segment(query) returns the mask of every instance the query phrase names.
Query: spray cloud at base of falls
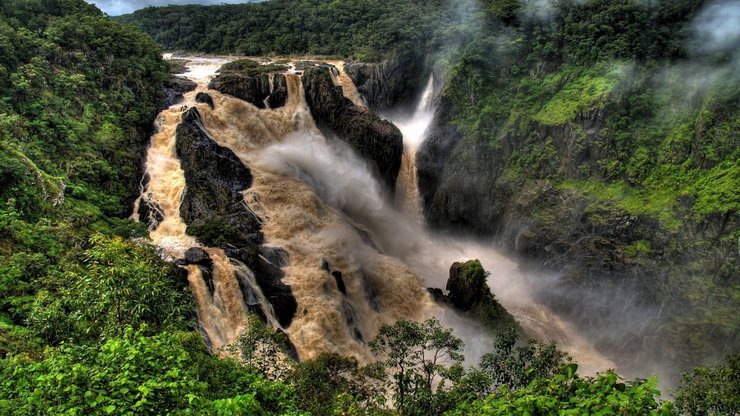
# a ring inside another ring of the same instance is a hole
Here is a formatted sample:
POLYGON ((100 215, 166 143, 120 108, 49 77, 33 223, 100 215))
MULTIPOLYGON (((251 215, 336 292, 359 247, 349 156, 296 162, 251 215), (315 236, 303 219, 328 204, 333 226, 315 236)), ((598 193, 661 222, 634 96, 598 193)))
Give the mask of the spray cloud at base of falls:
MULTIPOLYGON (((282 267, 298 306, 296 315, 286 331, 301 358, 311 358, 324 351, 338 352, 366 362, 372 359, 366 343, 372 339, 382 325, 400 319, 423 319, 436 316, 466 342, 465 356, 471 364, 491 348, 491 338, 481 325, 433 302, 425 287, 444 287, 451 262, 478 257, 492 274, 488 285, 531 335, 556 340, 588 368, 599 369, 613 366, 580 337, 574 329, 535 302, 528 290, 529 279, 517 269, 516 264, 497 253, 491 246, 455 239, 444 239, 429 233, 422 226, 413 158, 433 117, 433 81, 431 77, 413 116, 394 120, 403 132, 405 152, 398 195, 411 204, 393 203, 364 161, 343 142, 323 137, 313 122, 298 74, 286 74, 289 93, 285 107, 261 110, 241 100, 209 90, 215 109, 194 101, 195 92, 206 91, 205 85, 222 61, 194 60, 190 62, 191 78, 198 82, 198 89, 185 95, 184 105, 197 107, 202 116, 203 128, 216 143, 229 149, 251 170, 255 182, 243 193, 246 205, 261 218, 265 244, 286 250, 291 261, 282 267)), ((246 313, 252 304, 260 304, 271 322, 278 327, 250 269, 226 256, 222 249, 204 247, 213 260, 214 293, 210 293, 198 265, 187 266, 201 324, 215 350, 234 341, 246 325, 246 313)), ((181 166, 174 152, 175 130, 181 115, 180 105, 163 111, 147 159, 148 184, 142 195, 161 211, 163 218, 151 232, 152 239, 171 257, 180 259, 188 248, 201 246, 194 238, 187 235, 179 211, 185 185, 181 166)), ((341 77, 343 91, 352 91, 346 77, 341 77)))

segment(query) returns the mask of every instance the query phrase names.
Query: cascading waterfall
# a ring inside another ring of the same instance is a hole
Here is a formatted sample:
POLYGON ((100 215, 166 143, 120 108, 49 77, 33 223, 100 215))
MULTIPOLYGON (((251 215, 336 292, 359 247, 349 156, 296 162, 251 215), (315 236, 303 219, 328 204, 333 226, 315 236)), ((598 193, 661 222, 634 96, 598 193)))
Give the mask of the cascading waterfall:
POLYGON ((434 112, 432 107, 434 91, 434 77, 432 72, 413 114, 409 117, 387 117, 403 132, 404 148, 402 160, 396 187, 396 206, 404 213, 417 221, 422 222, 423 215, 417 181, 415 161, 416 151, 425 137, 426 132, 433 119, 434 112))
POLYGON ((344 158, 337 159, 330 146, 315 126, 305 102, 299 76, 288 73, 289 100, 285 107, 272 110, 259 110, 245 102, 210 90, 216 109, 202 108, 203 123, 217 144, 230 148, 252 171, 254 182, 245 193, 245 202, 264 219, 263 231, 267 244, 285 249, 290 254, 290 264, 282 269, 286 274, 284 282, 290 285, 299 310, 287 331, 301 358, 311 358, 323 351, 333 351, 368 362, 371 356, 364 343, 374 337, 381 325, 403 318, 420 319, 431 316, 426 310, 433 306, 424 287, 415 275, 399 260, 379 253, 367 240, 369 233, 344 214, 340 203, 324 199, 336 184, 330 182, 344 180, 347 186, 364 179, 363 186, 374 187, 379 200, 380 186, 369 173, 359 177, 351 176, 352 169, 364 164, 345 147, 344 158), (281 149, 294 155, 293 161, 279 157, 281 149), (339 281, 328 270, 341 273, 342 294, 339 281), (329 171, 317 171, 321 166, 329 171), (301 166, 301 160, 310 166, 301 166))
POLYGON ((357 90, 351 78, 346 73, 344 70, 344 61, 326 61, 326 63, 334 66, 335 70, 330 71, 334 83, 342 88, 344 96, 351 100, 355 105, 362 108, 366 108, 366 104, 363 98, 357 90))
MULTIPOLYGON (((315 126, 305 100, 300 75, 287 73, 288 98, 285 107, 261 110, 244 101, 209 90, 215 109, 193 101, 224 60, 193 58, 187 76, 199 83, 196 91, 186 94, 184 105, 198 107, 204 127, 219 145, 229 148, 250 169, 254 178, 252 186, 244 192, 244 201, 263 221, 262 231, 267 245, 285 249, 291 259, 284 269, 284 282, 290 285, 298 306, 295 318, 286 330, 301 359, 309 359, 324 351, 336 352, 368 363, 372 358, 367 345, 382 325, 402 318, 419 320, 436 316, 466 342, 465 356, 472 364, 491 347, 491 338, 479 324, 433 302, 425 287, 445 287, 451 262, 479 258, 490 273, 489 286, 530 335, 546 340, 553 339, 580 361, 586 373, 614 366, 580 337, 573 328, 533 300, 529 286, 533 279, 519 271, 516 265, 485 244, 437 237, 423 229, 413 161, 415 152, 431 122, 434 81, 431 77, 413 117, 395 120, 404 135, 404 160, 398 186, 400 201, 389 202, 364 161, 342 142, 326 139, 315 126)), ((186 266, 201 323, 215 350, 234 341, 246 324, 246 314, 252 304, 259 303, 273 325, 278 325, 251 272, 246 266, 228 259, 220 249, 205 248, 213 260, 214 294, 210 293, 198 266, 186 266), (243 294, 239 283, 253 290, 243 294)), ((185 250, 200 244, 187 234, 178 210, 186 183, 174 150, 174 128, 180 122, 181 104, 162 112, 147 158, 148 185, 140 197, 158 206, 164 219, 151 230, 151 239, 173 258, 181 258, 185 250)), ((338 62, 334 80, 352 100, 361 103, 361 98, 338 62)))
MULTIPOLYGON (((184 75, 198 84, 196 90, 185 94, 183 101, 161 112, 158 116, 155 124, 156 132, 152 137, 146 160, 146 174, 149 180, 136 203, 133 219, 138 220, 138 206, 143 203, 158 211, 162 220, 151 224, 150 238, 169 258, 182 258, 187 249, 200 246, 196 239, 186 234, 186 226, 180 215, 180 206, 185 188, 185 179, 175 148, 176 137, 175 130, 180 122, 183 108, 195 105, 195 94, 206 90, 206 85, 217 69, 229 60, 218 58, 195 58, 188 63, 189 69, 184 75)), ((238 282, 240 266, 235 267, 234 261, 229 259, 221 249, 204 247, 212 260, 213 295, 207 286, 199 266, 187 265, 189 283, 196 302, 198 318, 212 348, 216 350, 235 341, 247 324, 247 306, 238 282)), ((253 295, 265 306, 270 306, 253 280, 249 282, 253 295)), ((264 309, 268 314, 270 309, 264 309)))

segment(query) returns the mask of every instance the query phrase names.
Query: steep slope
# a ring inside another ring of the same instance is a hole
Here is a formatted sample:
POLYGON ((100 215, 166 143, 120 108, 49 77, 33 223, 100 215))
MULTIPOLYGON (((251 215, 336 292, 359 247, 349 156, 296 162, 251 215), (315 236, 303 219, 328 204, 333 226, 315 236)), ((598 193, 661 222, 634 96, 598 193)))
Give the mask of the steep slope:
POLYGON ((91 305, 81 291, 94 289, 89 284, 105 274, 97 262, 112 261, 109 255, 131 269, 117 269, 115 273, 147 270, 162 281, 156 298, 140 299, 149 302, 149 311, 140 310, 129 316, 133 324, 147 322, 156 326, 188 316, 172 313, 188 303, 175 269, 158 260, 152 249, 124 242, 114 237, 143 235, 143 229, 123 219, 129 215, 138 190, 144 153, 154 117, 164 99, 163 84, 168 77, 168 66, 161 60, 159 47, 148 37, 133 28, 110 21, 96 9, 80 0, 62 1, 6 1, 0 7, 0 187, 0 277, 0 317, 3 322, 0 339, 0 355, 27 350, 71 339, 80 341, 110 330, 109 299, 87 292, 95 300, 91 305), (154 317, 156 310, 164 315, 154 317))
POLYGON ((558 271, 562 282, 542 289, 541 297, 581 323, 604 350, 628 363, 647 342, 656 369, 664 358, 684 368, 737 350, 739 322, 729 311, 738 309, 737 293, 740 265, 736 245, 739 229, 738 108, 740 101, 737 45, 697 42, 712 35, 712 28, 722 25, 722 2, 659 3, 653 6, 632 2, 589 1, 581 4, 555 3, 546 16, 535 14, 519 3, 489 2, 487 31, 462 54, 450 71, 431 133, 417 155, 419 183, 428 221, 436 227, 471 231, 496 238, 518 253, 540 260, 544 269, 558 271), (620 30, 601 32, 604 24, 620 30))

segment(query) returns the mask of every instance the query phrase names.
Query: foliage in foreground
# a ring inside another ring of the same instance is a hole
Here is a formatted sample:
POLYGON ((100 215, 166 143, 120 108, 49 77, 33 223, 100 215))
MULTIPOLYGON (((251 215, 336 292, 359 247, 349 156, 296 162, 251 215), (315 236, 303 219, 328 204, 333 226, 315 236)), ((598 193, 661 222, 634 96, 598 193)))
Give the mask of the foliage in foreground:
MULTIPOLYGON (((210 354, 198 332, 161 332, 155 335, 145 326, 137 331, 128 326, 120 335, 99 344, 67 345, 45 350, 43 360, 21 355, 0 361, 0 414, 26 415, 117 414, 294 415, 538 415, 662 415, 679 414, 702 415, 731 415, 737 413, 738 359, 733 356, 726 367, 698 369, 691 375, 685 375, 684 385, 676 392, 676 407, 659 399, 655 378, 626 381, 610 370, 591 378, 577 375, 577 366, 552 346, 533 342, 518 344, 515 331, 507 331, 497 335, 494 350, 484 356, 480 366, 464 369, 456 352, 463 344, 435 320, 419 323, 402 321, 384 327, 374 344, 379 363, 363 367, 355 360, 330 353, 299 363, 284 359, 283 365, 290 370, 277 376, 267 368, 260 370, 229 358, 218 358, 210 354)), ((282 347, 276 331, 256 324, 250 329, 259 329, 251 340, 262 345, 272 344, 276 351, 282 347)))
POLYGON ((583 377, 576 374, 577 365, 573 364, 562 368, 559 373, 548 379, 535 379, 527 386, 514 390, 504 389, 491 395, 484 399, 462 404, 445 415, 452 416, 475 415, 485 416, 494 415, 621 415, 630 416, 653 415, 672 415, 670 403, 660 403, 656 398, 660 394, 656 389, 657 380, 653 379, 624 382, 612 371, 600 374, 596 378, 583 377))
MULTIPOLYGON (((385 325, 370 346, 380 360, 375 364, 360 368, 355 360, 332 354, 323 354, 313 360, 292 364, 293 369, 282 378, 294 388, 299 406, 314 415, 357 414, 373 415, 390 414, 415 415, 479 415, 574 414, 669 415, 672 409, 670 402, 660 402, 656 379, 624 381, 611 370, 591 378, 576 374, 577 365, 553 346, 532 341, 520 345, 515 330, 505 331, 497 335, 494 350, 484 356, 479 367, 466 368, 462 366, 462 342, 435 320, 420 323, 402 320, 392 325, 385 325)), ((269 335, 262 342, 274 342, 269 335)))
POLYGON ((681 414, 696 415, 735 415, 740 414, 740 354, 728 357, 727 364, 708 368, 696 368, 690 373, 684 374, 681 384, 674 394, 676 408, 681 414))
POLYGON ((0 361, 0 414, 26 415, 47 414, 51 415, 72 414, 98 415, 115 414, 193 414, 224 415, 233 414, 254 415, 273 414, 298 415, 291 388, 281 383, 268 381, 230 360, 219 359, 211 356, 197 333, 165 333, 146 337, 146 330, 136 332, 130 327, 119 337, 98 345, 82 346, 63 346, 53 351, 42 361, 34 361, 21 357, 0 361))

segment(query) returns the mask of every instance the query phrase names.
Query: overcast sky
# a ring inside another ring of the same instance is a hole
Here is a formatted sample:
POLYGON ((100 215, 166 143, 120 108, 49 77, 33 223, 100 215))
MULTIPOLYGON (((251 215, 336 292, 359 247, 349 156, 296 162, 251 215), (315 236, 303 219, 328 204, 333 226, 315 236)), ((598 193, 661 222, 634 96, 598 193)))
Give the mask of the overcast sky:
POLYGON ((129 13, 148 6, 164 6, 172 4, 203 4, 207 5, 229 3, 242 3, 258 1, 261 0, 84 0, 95 5, 104 12, 112 16, 129 13))

